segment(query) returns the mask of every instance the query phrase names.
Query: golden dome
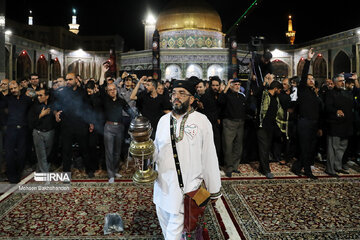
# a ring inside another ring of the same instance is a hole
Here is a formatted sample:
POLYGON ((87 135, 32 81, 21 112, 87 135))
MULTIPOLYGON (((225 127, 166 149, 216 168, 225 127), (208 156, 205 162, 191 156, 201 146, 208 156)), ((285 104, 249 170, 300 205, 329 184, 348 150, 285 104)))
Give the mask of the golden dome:
POLYGON ((208 4, 203 0, 176 0, 171 2, 159 16, 156 25, 156 29, 160 32, 172 30, 180 30, 191 29, 206 30, 222 32, 222 25, 220 17, 218 13, 208 4))

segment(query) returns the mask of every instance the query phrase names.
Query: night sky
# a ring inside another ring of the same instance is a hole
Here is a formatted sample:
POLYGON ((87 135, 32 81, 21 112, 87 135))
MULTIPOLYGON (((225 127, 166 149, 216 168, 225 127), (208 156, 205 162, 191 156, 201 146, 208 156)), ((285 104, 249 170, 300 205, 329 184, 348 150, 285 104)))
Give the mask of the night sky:
MULTIPOLYGON (((33 10, 34 24, 52 26, 62 26, 68 29, 67 24, 71 22, 72 8, 77 8, 78 22, 80 26, 80 35, 110 35, 117 34, 125 38, 125 51, 130 49, 143 50, 144 28, 142 21, 149 10, 155 15, 159 14, 169 1, 163 0, 128 0, 81 1, 67 0, 61 1, 39 0, 6 0, 6 17, 20 22, 27 23, 28 10, 33 10)), ((268 43, 287 43, 285 35, 287 28, 287 22, 289 13, 293 16, 293 26, 296 33, 295 43, 300 43, 350 29, 360 27, 360 15, 354 1, 305 0, 301 1, 290 0, 286 1, 278 0, 263 0, 253 10, 245 20, 241 22, 237 29, 238 42, 247 43, 251 36, 265 36, 268 43)), ((252 0, 239 0, 235 1, 225 0, 206 0, 218 12, 222 20, 223 32, 227 31, 254 1, 252 0)))

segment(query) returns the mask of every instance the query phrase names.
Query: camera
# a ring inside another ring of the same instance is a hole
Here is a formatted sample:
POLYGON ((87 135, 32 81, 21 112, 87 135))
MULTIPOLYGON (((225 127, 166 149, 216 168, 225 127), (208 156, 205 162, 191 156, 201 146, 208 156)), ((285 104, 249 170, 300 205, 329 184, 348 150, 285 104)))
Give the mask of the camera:
POLYGON ((251 37, 251 39, 248 45, 249 51, 259 51, 264 49, 264 42, 265 38, 262 36, 258 36, 254 37, 251 37))

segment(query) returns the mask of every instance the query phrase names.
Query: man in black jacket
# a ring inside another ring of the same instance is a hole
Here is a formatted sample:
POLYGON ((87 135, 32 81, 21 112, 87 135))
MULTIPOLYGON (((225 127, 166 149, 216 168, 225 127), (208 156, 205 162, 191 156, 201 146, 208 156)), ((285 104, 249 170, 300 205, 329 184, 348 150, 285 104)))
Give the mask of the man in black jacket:
POLYGON ((240 91, 240 80, 236 80, 230 79, 224 91, 221 95, 220 93, 219 102, 223 107, 224 111, 223 128, 223 146, 225 165, 225 173, 227 177, 231 177, 232 172, 239 173, 238 167, 242 156, 245 114, 246 100, 245 94, 240 91))
POLYGON ((11 94, 6 96, 0 95, 0 107, 8 107, 8 114, 6 135, 5 150, 5 156, 7 164, 7 176, 11 184, 12 183, 18 183, 21 179, 22 172, 24 168, 26 153, 28 130, 28 124, 27 115, 30 108, 33 102, 31 97, 25 95, 24 91, 21 91, 18 83, 14 80, 9 82, 9 90, 11 94))
POLYGON ((210 79, 211 84, 210 88, 206 90, 204 94, 200 98, 200 102, 202 106, 202 113, 204 113, 212 124, 214 139, 217 155, 218 155, 219 165, 224 165, 222 153, 221 148, 221 130, 220 117, 221 107, 219 104, 220 86, 221 80, 216 75, 210 79))
POLYGON ((321 113, 322 106, 320 97, 317 94, 315 90, 315 81, 313 75, 308 73, 310 65, 310 62, 315 53, 314 53, 312 47, 308 53, 307 60, 306 58, 301 78, 300 83, 298 87, 298 97, 297 101, 298 119, 298 136, 300 151, 299 159, 292 165, 292 172, 297 175, 301 175, 301 170, 303 167, 306 176, 312 179, 317 179, 317 177, 312 174, 311 167, 311 163, 315 156, 316 140, 316 135, 322 135, 322 131, 319 130, 320 124, 319 124, 321 113))
POLYGON ((55 113, 56 121, 61 123, 62 149, 63 171, 66 172, 71 172, 72 145, 74 140, 79 144, 79 148, 88 176, 93 178, 94 174, 93 163, 90 161, 88 149, 88 133, 94 130, 92 119, 88 117, 93 115, 91 113, 92 110, 90 105, 85 100, 85 91, 78 86, 78 81, 74 73, 68 73, 66 76, 67 87, 58 93, 58 96, 56 104, 57 112, 55 113))
POLYGON ((348 137, 352 135, 353 131, 353 102, 352 95, 344 90, 345 84, 344 74, 339 74, 333 77, 333 81, 335 85, 334 90, 329 92, 326 96, 325 107, 327 115, 328 130, 327 143, 327 161, 326 168, 325 172, 331 176, 338 177, 336 172, 348 174, 348 172, 343 169, 342 165, 342 161, 343 155, 347 147, 348 141, 348 137))

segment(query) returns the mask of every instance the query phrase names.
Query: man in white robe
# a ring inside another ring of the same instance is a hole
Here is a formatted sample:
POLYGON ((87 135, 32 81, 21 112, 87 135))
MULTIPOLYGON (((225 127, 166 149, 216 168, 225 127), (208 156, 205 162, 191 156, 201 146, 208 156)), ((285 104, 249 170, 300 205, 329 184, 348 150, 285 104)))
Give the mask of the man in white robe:
POLYGON ((159 121, 156 133, 155 143, 156 149, 154 156, 158 173, 158 177, 154 184, 154 196, 153 200, 156 205, 157 214, 165 240, 175 239, 176 240, 180 239, 183 231, 184 221, 184 205, 183 194, 198 189, 203 180, 207 189, 211 194, 211 200, 216 201, 221 195, 220 191, 221 181, 217 156, 213 138, 212 126, 206 116, 193 110, 191 106, 194 100, 194 96, 196 83, 189 80, 185 81, 177 80, 174 84, 171 99, 173 111, 163 116, 159 121), (183 189, 180 188, 174 158, 170 135, 170 118, 173 118, 177 152, 184 185, 183 189))

